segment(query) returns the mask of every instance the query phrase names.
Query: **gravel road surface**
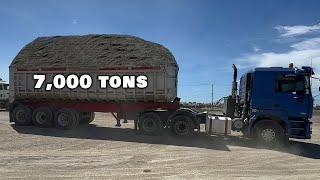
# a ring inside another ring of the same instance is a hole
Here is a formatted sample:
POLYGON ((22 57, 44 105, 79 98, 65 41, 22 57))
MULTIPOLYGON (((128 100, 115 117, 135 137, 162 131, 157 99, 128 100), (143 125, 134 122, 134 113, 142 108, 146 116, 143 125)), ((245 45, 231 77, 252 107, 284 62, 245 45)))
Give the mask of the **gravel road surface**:
POLYGON ((256 147, 252 141, 235 134, 227 138, 218 135, 209 137, 201 133, 192 138, 186 138, 167 136, 156 137, 140 135, 134 131, 132 121, 119 128, 114 128, 115 122, 109 113, 96 113, 96 119, 90 125, 82 125, 78 129, 66 131, 48 128, 41 128, 29 126, 21 127, 14 126, 8 122, 8 112, 0 111, 0 179, 16 178, 35 179, 64 179, 69 178, 80 179, 320 179, 320 116, 314 117, 313 136, 312 140, 292 141, 287 149, 271 150, 256 147))

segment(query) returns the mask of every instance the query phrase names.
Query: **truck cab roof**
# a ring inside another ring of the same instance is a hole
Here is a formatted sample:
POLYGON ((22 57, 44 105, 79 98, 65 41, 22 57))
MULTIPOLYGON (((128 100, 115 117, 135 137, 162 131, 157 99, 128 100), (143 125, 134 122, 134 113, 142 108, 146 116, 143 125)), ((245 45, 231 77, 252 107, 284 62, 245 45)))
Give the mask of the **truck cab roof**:
POLYGON ((253 70, 255 71, 293 71, 294 73, 295 69, 294 68, 290 68, 276 67, 258 67, 253 70))
POLYGON ((306 73, 310 75, 313 75, 314 73, 312 68, 308 66, 304 66, 302 67, 300 68, 302 69, 296 68, 292 68, 276 67, 258 67, 251 70, 246 73, 246 74, 250 73, 259 72, 280 72, 296 74, 297 73, 306 73))

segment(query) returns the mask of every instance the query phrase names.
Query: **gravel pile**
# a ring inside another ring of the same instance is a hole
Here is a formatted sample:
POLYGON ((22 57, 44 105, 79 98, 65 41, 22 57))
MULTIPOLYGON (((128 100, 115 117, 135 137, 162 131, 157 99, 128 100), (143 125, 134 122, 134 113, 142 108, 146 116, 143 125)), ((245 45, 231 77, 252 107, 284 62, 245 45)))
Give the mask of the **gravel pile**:
POLYGON ((29 67, 85 67, 118 66, 155 66, 169 64, 177 64, 174 58, 170 51, 161 45, 147 41, 137 37, 126 35, 84 35, 82 36, 63 36, 39 37, 27 45, 20 51, 11 64, 12 67, 20 67, 24 66, 29 67))

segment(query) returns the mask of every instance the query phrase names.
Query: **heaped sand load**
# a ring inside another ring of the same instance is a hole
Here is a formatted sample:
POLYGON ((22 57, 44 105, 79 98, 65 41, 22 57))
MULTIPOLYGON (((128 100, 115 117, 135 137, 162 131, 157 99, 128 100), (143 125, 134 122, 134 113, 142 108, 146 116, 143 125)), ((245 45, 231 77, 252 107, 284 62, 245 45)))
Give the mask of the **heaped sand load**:
POLYGON ((22 49, 11 64, 12 67, 26 66, 35 67, 41 66, 56 67, 91 67, 115 65, 119 66, 123 65, 142 66, 151 65, 149 66, 161 65, 165 65, 168 63, 176 64, 176 61, 170 51, 161 45, 147 41, 133 36, 123 35, 86 35, 82 36, 64 36, 42 37, 36 39, 22 49))
POLYGON ((137 37, 125 35, 85 35, 81 36, 65 36, 39 37, 24 47, 18 54, 10 65, 11 100, 18 99, 44 99, 88 100, 103 101, 146 101, 167 102, 171 101, 176 97, 177 91, 177 80, 178 66, 173 56, 170 51, 161 45, 147 41, 137 37), (115 89, 111 88, 101 89, 97 79, 97 75, 146 75, 148 78, 148 86, 144 89, 127 89, 119 88, 115 89), (45 85, 52 83, 52 77, 57 74, 74 74, 79 75, 84 74, 88 74, 92 77, 93 85, 88 89, 70 89, 66 88, 60 89, 45 90, 45 85), (46 81, 44 85, 41 89, 34 89, 35 82, 33 78, 34 74, 46 74, 46 81))

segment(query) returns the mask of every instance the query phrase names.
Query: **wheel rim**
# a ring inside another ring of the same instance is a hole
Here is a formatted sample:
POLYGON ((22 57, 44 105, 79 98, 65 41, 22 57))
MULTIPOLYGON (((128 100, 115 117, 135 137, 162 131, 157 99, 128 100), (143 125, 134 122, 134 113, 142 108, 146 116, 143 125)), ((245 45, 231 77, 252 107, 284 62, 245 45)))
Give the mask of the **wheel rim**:
POLYGON ((241 121, 237 120, 235 122, 234 120, 234 124, 233 122, 235 128, 238 129, 242 129, 243 127, 243 123, 241 121))
POLYGON ((261 136, 264 141, 269 142, 273 142, 275 140, 276 134, 275 130, 273 129, 263 129, 261 132, 261 136))
POLYGON ((146 118, 143 122, 143 127, 144 131, 149 132, 153 132, 155 130, 156 126, 153 120, 154 119, 148 118, 146 118))
POLYGON ((22 109, 18 109, 20 110, 17 110, 16 114, 15 117, 16 115, 16 120, 18 120, 20 122, 25 122, 26 120, 26 114, 24 110, 22 109))
POLYGON ((57 121, 60 126, 64 127, 68 125, 70 121, 71 118, 70 115, 64 113, 60 113, 57 118, 57 121))
POLYGON ((175 123, 174 126, 175 132, 180 135, 184 135, 188 134, 188 127, 187 129, 188 125, 187 126, 186 122, 183 121, 179 121, 175 123))
POLYGON ((46 122, 47 118, 46 113, 44 112, 39 112, 37 113, 35 118, 36 118, 37 123, 42 124, 44 124, 46 122))

